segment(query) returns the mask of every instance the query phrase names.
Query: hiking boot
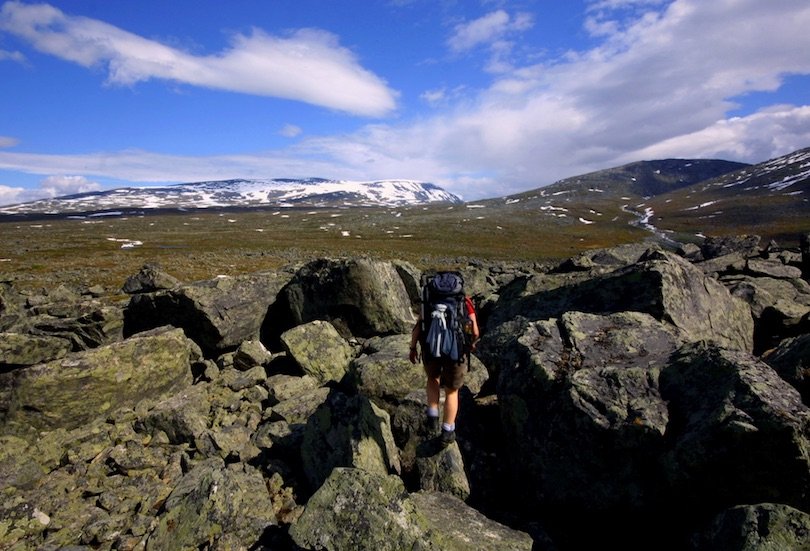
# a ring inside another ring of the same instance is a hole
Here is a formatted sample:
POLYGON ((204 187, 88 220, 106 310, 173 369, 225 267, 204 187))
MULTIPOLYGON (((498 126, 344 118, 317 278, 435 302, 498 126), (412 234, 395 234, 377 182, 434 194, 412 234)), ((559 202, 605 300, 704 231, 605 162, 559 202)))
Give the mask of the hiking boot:
POLYGON ((440 438, 440 442, 443 447, 447 447, 456 440, 456 435, 454 430, 449 431, 442 429, 440 438))
POLYGON ((433 436, 439 434, 440 425, 440 421, 439 417, 427 416, 427 422, 426 424, 427 428, 427 432, 429 436, 433 436))

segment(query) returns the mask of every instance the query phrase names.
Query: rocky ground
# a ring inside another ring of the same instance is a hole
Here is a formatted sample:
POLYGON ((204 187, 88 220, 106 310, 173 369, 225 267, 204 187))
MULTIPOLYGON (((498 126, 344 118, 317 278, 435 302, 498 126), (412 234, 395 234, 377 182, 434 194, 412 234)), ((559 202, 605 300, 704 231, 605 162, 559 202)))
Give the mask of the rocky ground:
POLYGON ((614 545, 627 549, 803 549, 810 543, 810 365, 810 244, 805 237, 802 251, 763 247, 755 237, 714 239, 675 252, 628 246, 586 253, 552 267, 471 263, 464 269, 468 290, 477 304, 484 335, 463 390, 457 442, 443 449, 427 431, 422 369, 409 363, 407 354, 420 273, 412 264, 360 258, 318 259, 271 271, 186 283, 150 264, 125 282, 126 301, 97 288, 56 287, 43 294, 23 292, 7 281, 0 291, 0 549, 551 549, 614 545))

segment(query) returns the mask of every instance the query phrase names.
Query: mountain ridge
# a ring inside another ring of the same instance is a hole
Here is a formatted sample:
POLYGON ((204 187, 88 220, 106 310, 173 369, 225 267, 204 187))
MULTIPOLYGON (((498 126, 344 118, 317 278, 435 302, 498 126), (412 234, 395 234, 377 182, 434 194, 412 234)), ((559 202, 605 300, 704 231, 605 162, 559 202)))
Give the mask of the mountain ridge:
POLYGON ((88 192, 0 207, 0 214, 81 214, 123 209, 196 209, 220 207, 360 207, 377 206, 390 207, 436 203, 461 204, 462 199, 432 183, 400 179, 368 181, 334 180, 322 178, 310 178, 300 179, 281 178, 277 179, 237 179, 184 183, 167 186, 126 187, 109 190, 88 192))

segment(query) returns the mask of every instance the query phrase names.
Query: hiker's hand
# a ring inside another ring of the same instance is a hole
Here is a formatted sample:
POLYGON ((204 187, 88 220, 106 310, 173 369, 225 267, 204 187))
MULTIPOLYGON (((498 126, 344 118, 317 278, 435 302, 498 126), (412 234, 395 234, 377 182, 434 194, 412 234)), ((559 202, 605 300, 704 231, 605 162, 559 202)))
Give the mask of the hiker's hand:
POLYGON ((411 363, 416 364, 419 359, 419 355, 418 351, 416 347, 411 347, 410 350, 409 355, 409 359, 411 363))
POLYGON ((479 338, 475 338, 471 343, 470 348, 471 351, 476 351, 477 349, 477 345, 480 339, 479 338))

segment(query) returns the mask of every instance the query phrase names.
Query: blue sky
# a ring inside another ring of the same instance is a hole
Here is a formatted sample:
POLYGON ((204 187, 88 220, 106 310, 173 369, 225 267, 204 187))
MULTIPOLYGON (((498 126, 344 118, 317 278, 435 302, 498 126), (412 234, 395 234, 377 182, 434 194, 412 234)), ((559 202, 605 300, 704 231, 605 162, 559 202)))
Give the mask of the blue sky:
POLYGON ((95 189, 235 178, 320 177, 351 180, 410 179, 433 182, 471 201, 545 186, 559 179, 638 160, 668 158, 716 158, 757 163, 810 145, 810 3, 806 0, 362 0, 171 0, 75 0, 44 3, 0 0, 0 205, 95 189))

